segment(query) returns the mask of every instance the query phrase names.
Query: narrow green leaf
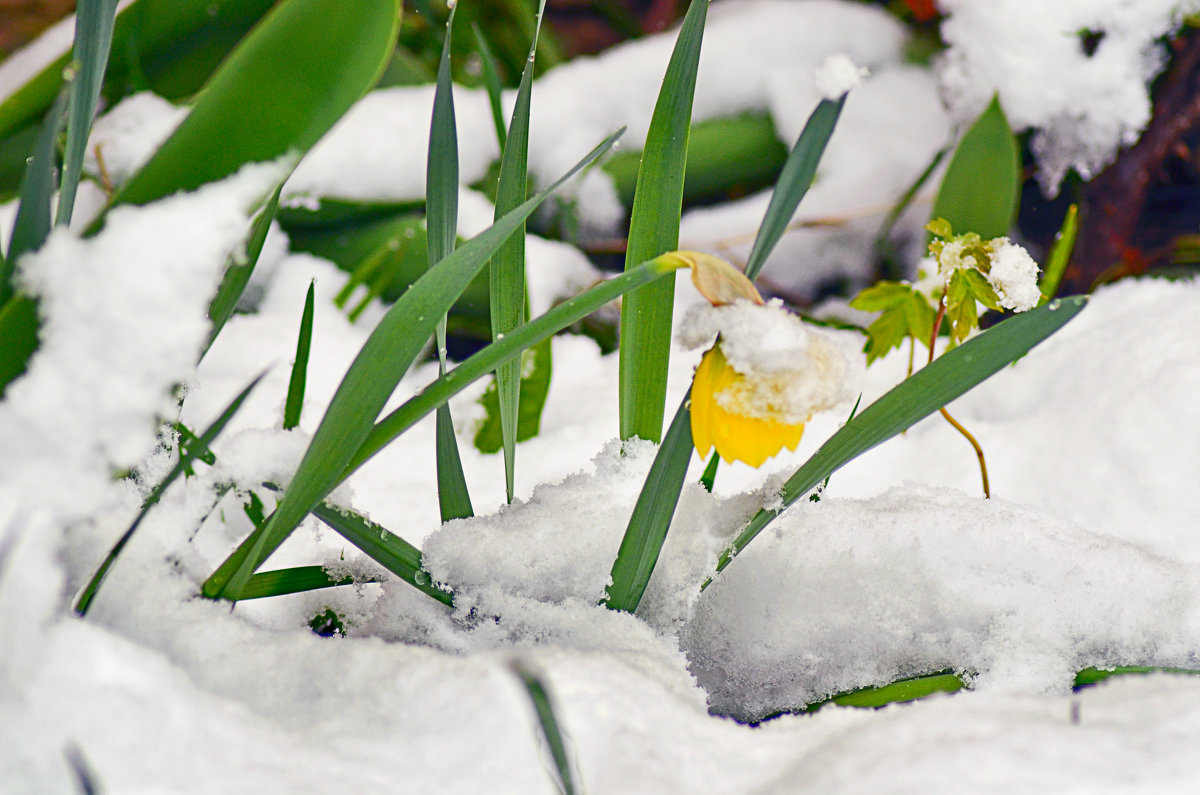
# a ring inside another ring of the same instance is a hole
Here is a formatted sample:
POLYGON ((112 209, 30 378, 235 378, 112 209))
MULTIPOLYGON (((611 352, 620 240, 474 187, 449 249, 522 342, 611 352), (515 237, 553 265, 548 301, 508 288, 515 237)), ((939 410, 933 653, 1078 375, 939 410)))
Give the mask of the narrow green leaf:
POLYGON ((611 572, 611 580, 602 603, 610 609, 632 612, 636 611, 657 561, 679 498, 693 449, 688 395, 681 403, 661 445, 636 503, 611 572))
MULTIPOLYGON (((502 156, 495 209, 497 219, 526 199, 528 179, 527 168, 531 98, 535 55, 545 1, 541 0, 538 7, 534 36, 520 82, 502 156)), ((492 340, 500 339, 526 321, 525 249, 525 229, 523 225, 498 249, 489 266, 489 302, 492 340)), ((496 380, 505 470, 507 502, 511 503, 514 496, 515 456, 521 380, 521 360, 514 359, 496 368, 496 380)))
POLYGON ((495 59, 485 39, 476 23, 472 23, 472 29, 478 49, 483 68, 484 84, 487 92, 495 130, 500 151, 505 148, 507 136, 503 118, 502 99, 502 83, 496 67, 495 59))
POLYGON ((82 166, 111 47, 117 0, 79 0, 76 7, 76 20, 74 46, 74 60, 70 68, 71 72, 66 144, 64 155, 62 182, 55 225, 70 225, 75 197, 82 172, 82 166))
POLYGON ((1069 208, 1052 246, 1039 288, 1045 302, 1054 298, 1060 286, 1073 250, 1078 230, 1078 206, 1072 203, 1069 208))
POLYGON ((39 324, 36 300, 20 294, 15 294, 0 307, 0 340, 4 340, 0 347, 0 397, 9 384, 25 372, 29 359, 37 349, 38 341, 37 335, 39 324))
POLYGON ((312 565, 256 573, 237 596, 238 601, 286 595, 355 583, 354 577, 334 578, 321 566, 312 565))
POLYGON ((1006 235, 1015 218, 1019 201, 1020 179, 1020 156, 1016 142, 997 96, 992 101, 959 143, 943 178, 931 217, 946 219, 957 233, 975 232, 985 239, 1006 235))
POLYGON ((315 280, 308 288, 299 331, 295 358, 291 373, 284 411, 283 430, 289 430, 298 426, 302 410, 306 384, 307 368, 311 346, 315 298, 315 280))
POLYGON ((180 457, 174 466, 146 497, 140 510, 131 524, 114 545, 77 598, 74 608, 79 616, 85 615, 93 602, 101 585, 124 548, 128 544, 141 522, 169 487, 190 465, 192 460, 203 454, 237 413, 250 393, 266 375, 265 371, 249 383, 230 403, 218 417, 199 437, 199 444, 180 449, 180 457))
POLYGON ((317 506, 312 513, 370 557, 409 584, 447 606, 453 607, 453 593, 434 585, 429 575, 422 566, 420 550, 381 526, 352 511, 325 502, 317 506))
POLYGON ((1087 297, 1074 297, 1049 304, 1010 318, 946 353, 899 384, 864 410, 830 437, 815 454, 786 481, 780 492, 781 506, 778 510, 759 510, 719 559, 717 569, 721 571, 776 517, 819 483, 853 459, 910 427, 918 421, 948 404, 1024 354, 1075 317, 1086 305, 1087 297))
POLYGON ((953 693, 966 688, 966 684, 961 676, 951 671, 943 671, 937 673, 908 678, 880 686, 865 688, 836 695, 822 702, 810 705, 804 709, 804 713, 811 713, 830 703, 840 706, 862 708, 880 708, 893 703, 901 703, 921 699, 940 692, 953 693))
POLYGON ((451 304, 494 253, 498 246, 560 185, 607 150, 621 133, 617 132, 604 141, 550 187, 530 199, 475 238, 460 247, 418 280, 387 312, 358 353, 339 386, 275 514, 249 554, 227 560, 206 584, 206 592, 237 594, 264 559, 340 481, 347 466, 373 429, 373 422, 451 304))
POLYGON ((51 205, 56 186, 56 141, 62 127, 68 95, 61 93, 40 127, 32 155, 26 167, 21 186, 18 210, 13 226, 0 280, 0 305, 14 293, 11 282, 17 260, 24 254, 40 249, 51 231, 51 205))
POLYGON ((1114 676, 1128 675, 1132 674, 1165 673, 1188 675, 1200 675, 1200 670, 1172 667, 1146 666, 1117 666, 1111 669, 1101 669, 1093 667, 1086 668, 1078 672, 1073 684, 1073 689, 1077 691, 1088 686, 1093 685, 1114 676))
POLYGON ((820 159, 834 130, 845 100, 845 95, 836 100, 822 99, 809 117, 780 174, 748 259, 745 270, 747 277, 754 280, 765 263, 768 256, 785 232, 800 202, 813 183, 820 159))
MULTIPOLYGON (((692 0, 683 22, 663 82, 650 125, 633 202, 626 258, 627 269, 677 248, 690 121, 708 0, 692 0)), ((619 380, 620 438, 627 439, 637 436, 657 443, 662 437, 673 308, 674 281, 662 280, 624 297, 621 313, 619 380)))
POLYGON ((520 660, 514 660, 511 665, 512 669, 524 686, 534 708, 539 725, 552 757, 557 775, 556 784, 564 795, 573 795, 580 791, 576 785, 567 752, 566 745, 550 694, 542 679, 520 660))
POLYGON ((272 161, 288 153, 303 154, 373 85, 387 62, 396 37, 400 16, 399 0, 283 0, 242 41, 209 79, 188 116, 150 160, 121 187, 111 204, 144 204, 180 190, 191 190, 229 175, 248 162, 272 161))
POLYGON ((549 338, 559 331, 576 322, 610 301, 665 274, 674 272, 654 260, 601 283, 557 306, 538 318, 516 329, 513 333, 483 349, 431 384, 376 424, 352 458, 343 477, 347 477, 372 456, 430 412, 479 378, 493 370, 498 363, 521 354, 524 350, 549 338))
MULTIPOLYGON (((456 121, 450 70, 450 55, 453 25, 457 8, 456 4, 450 8, 436 82, 427 159, 427 186, 426 191, 428 268, 432 269, 453 251, 456 240, 459 179, 459 165, 456 121)), ((449 406, 444 404, 437 409, 435 444, 436 469, 439 504, 443 522, 472 516, 473 512, 449 406)), ((440 373, 446 371, 446 320, 444 312, 435 330, 440 373)))
POLYGON ((707 492, 711 493, 715 484, 715 480, 720 460, 719 454, 714 451, 701 477, 700 482, 707 492))
POLYGON ((272 221, 277 213, 283 182, 281 182, 254 218, 244 252, 235 252, 229 259, 222 281, 209 307, 208 316, 213 324, 201 358, 211 346, 232 315, 248 284, 259 259, 272 221))

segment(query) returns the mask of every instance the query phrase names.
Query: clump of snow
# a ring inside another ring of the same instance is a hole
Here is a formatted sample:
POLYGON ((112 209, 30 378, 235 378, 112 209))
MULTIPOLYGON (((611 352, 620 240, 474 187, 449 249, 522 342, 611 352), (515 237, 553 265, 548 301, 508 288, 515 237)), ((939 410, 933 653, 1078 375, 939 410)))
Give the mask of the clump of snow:
POLYGON ((698 304, 689 309, 677 332, 677 340, 685 347, 694 348, 709 344, 719 333, 721 350, 729 364, 744 377, 715 396, 720 406, 753 416, 770 416, 785 423, 805 422, 815 413, 835 406, 852 395, 848 383, 852 367, 841 347, 818 331, 811 329, 774 299, 765 306, 740 300, 721 306, 698 304))
POLYGON ((1038 161, 1038 178, 1044 192, 1052 197, 1069 169, 1074 169, 1087 180, 1112 162, 1119 148, 1134 144, 1151 117, 1149 84, 1167 64, 1167 52, 1161 40, 1178 30, 1185 15, 1200 11, 1198 0, 1116 0, 1109 2, 1079 0, 1045 3, 1038 0, 1003 0, 982 3, 971 0, 938 0, 945 15, 940 34, 949 47, 939 63, 939 73, 945 96, 957 120, 965 124, 978 115, 996 92, 1014 130, 1034 129, 1032 147, 1038 161))
POLYGON ((134 94, 124 99, 96 120, 87 147, 85 167, 89 173, 100 175, 100 160, 103 160, 104 172, 115 185, 120 185, 145 164, 162 143, 166 141, 188 114, 188 108, 177 106, 149 91, 134 94))
POLYGON ((986 275, 989 282, 996 292, 1003 307, 1019 312, 1028 310, 1036 306, 1041 297, 1038 282, 1040 267, 1024 248, 1003 237, 990 241, 989 249, 991 268, 986 275))
POLYGON ((824 99, 835 101, 861 83, 869 74, 869 70, 855 64, 853 60, 844 54, 840 53, 828 56, 814 74, 814 85, 824 99))

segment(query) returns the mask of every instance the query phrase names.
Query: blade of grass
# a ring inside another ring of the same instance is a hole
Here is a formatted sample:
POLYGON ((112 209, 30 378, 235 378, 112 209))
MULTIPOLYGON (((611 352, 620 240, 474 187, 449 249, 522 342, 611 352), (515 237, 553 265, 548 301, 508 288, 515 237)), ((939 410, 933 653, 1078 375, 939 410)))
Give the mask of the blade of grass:
MULTIPOLYGON (((459 179, 459 163, 456 120, 450 71, 450 55, 453 24, 457 9, 456 5, 450 7, 436 81, 427 158, 426 204, 427 212, 427 268, 431 269, 453 252, 456 241, 459 179)), ((438 407, 436 421, 435 450, 438 496, 442 522, 473 516, 473 511, 449 406, 438 407)), ((435 329, 440 374, 446 372, 446 318, 444 312, 435 329)))
MULTIPOLYGON (((493 371, 497 363, 509 357, 518 356, 526 349, 550 337, 608 302, 649 281, 672 271, 674 267, 651 261, 639 268, 614 277, 563 303, 471 357, 424 389, 374 426, 339 478, 339 484, 377 452, 439 406, 481 377, 493 371)), ((257 531, 249 536, 204 585, 204 595, 211 598, 217 597, 234 572, 256 547, 264 558, 272 553, 287 536, 279 533, 261 542, 263 531, 257 531)))
POLYGON ((830 437, 815 454, 786 481, 780 492, 780 508, 771 510, 761 509, 749 522, 718 560, 717 572, 723 570, 775 517, 848 462, 910 427, 918 421, 948 404, 1021 356, 1073 319, 1086 305, 1087 297, 1074 297, 1054 302, 1008 319, 946 353, 899 384, 864 410, 830 437))
POLYGON ((496 67, 495 59, 488 45, 477 24, 473 22, 472 29, 482 64, 485 88, 487 92, 495 130, 500 151, 504 149, 507 136, 503 118, 502 101, 502 83, 496 67))
POLYGON ((819 162, 836 125, 845 101, 845 94, 837 100, 822 99, 807 121, 785 163, 775 187, 746 264, 745 273, 752 281, 757 277, 767 258, 785 232, 800 202, 813 183, 819 162))
MULTIPOLYGON (((705 22, 708 0, 692 0, 683 22, 663 82, 650 125, 634 197, 627 248, 626 269, 631 267, 677 248, 691 112, 705 22)), ((621 313, 619 379, 620 436, 623 440, 637 436, 657 443, 662 437, 673 306, 674 282, 663 280, 624 297, 621 313)))
MULTIPOLYGON (((655 458, 632 514, 611 572, 611 581, 604 602, 610 608, 633 612, 640 602, 664 543, 683 484, 693 448, 690 426, 689 400, 685 398, 676 413, 666 437, 655 458)), ((806 124, 784 165, 755 240, 747 267, 747 276, 754 278, 783 234, 799 203, 811 185, 820 159, 836 124, 845 96, 836 101, 822 100, 806 124)), ((719 459, 716 454, 701 480, 711 490, 719 459)))
POLYGON ((656 456, 638 499, 611 571, 611 580, 602 603, 610 609, 635 612, 657 562, 675 510, 690 461, 692 446, 690 424, 689 397, 684 397, 656 456))
POLYGON ((381 526, 352 511, 325 502, 315 507, 313 514, 336 531, 351 543, 404 581, 448 607, 454 606, 452 593, 434 585, 428 573, 423 569, 421 550, 381 526))
MULTIPOLYGON (((533 39, 520 82, 504 148, 502 154, 495 209, 497 219, 526 199, 528 179, 527 168, 532 84, 538 35, 546 0, 541 0, 538 7, 533 39)), ((523 223, 514 234, 500 246, 489 265, 489 302, 492 340, 500 339, 525 322, 526 305, 525 252, 525 226, 523 223)), ((515 456, 521 380, 521 360, 517 358, 500 365, 495 373, 505 470, 506 500, 511 504, 514 496, 515 456)))
POLYGON ((302 410, 306 383, 307 368, 311 346, 315 297, 315 280, 308 287, 298 336, 296 353, 290 377, 284 412, 283 429, 289 430, 298 426, 302 410))
POLYGON ((358 353, 339 386, 272 520, 257 537, 249 555, 230 557, 206 583, 206 594, 237 593, 264 559, 264 550, 273 550, 338 483, 347 465, 371 432, 374 420, 452 303, 492 256, 499 245, 561 184, 605 152, 620 134, 620 130, 602 142, 560 179, 451 254, 423 276, 393 304, 358 353))
POLYGON ((234 312, 255 269, 272 222, 277 213, 283 182, 281 182, 254 219, 244 252, 237 252, 231 257, 220 285, 209 307, 208 316, 213 324, 201 360, 234 312))
POLYGON ((354 577, 334 578, 321 566, 311 565, 256 573, 237 597, 238 601, 285 595, 356 583, 354 577))
POLYGON ((191 455, 181 449, 181 456, 174 466, 145 499, 139 512, 131 524, 114 545, 77 598, 74 607, 76 613, 81 616, 86 614, 110 570, 144 518, 159 500, 169 486, 190 466, 192 461, 205 452, 239 410, 248 396, 266 375, 265 370, 249 383, 230 403, 218 417, 199 437, 199 443, 189 448, 191 455))
POLYGON ((1078 229, 1078 208, 1076 204, 1071 204, 1052 246, 1039 288, 1044 302, 1053 299, 1059 288, 1074 247, 1078 229))
MULTIPOLYGON (((276 5, 239 44, 207 82, 188 116, 142 168, 128 179, 109 204, 144 204, 180 190, 190 190, 234 173, 244 163, 274 160, 290 152, 303 154, 374 84, 387 62, 396 37, 400 16, 400 0, 286 0, 276 5)), ((89 230, 93 231, 103 223, 99 219, 89 230)))
POLYGON ((69 68, 71 73, 66 143, 56 225, 69 225, 73 212, 73 206, 82 170, 84 157, 111 48, 117 0, 80 0, 77 4, 73 62, 69 68))
POLYGON ((1146 674, 1151 673, 1165 673, 1189 675, 1200 675, 1200 670, 1172 667, 1146 666, 1117 666, 1111 669, 1101 669, 1093 667, 1086 668, 1078 672, 1073 684, 1073 690, 1077 690, 1096 684, 1114 676, 1146 674))
POLYGON ((532 704, 544 739, 551 754, 557 775, 556 784, 565 795, 574 795, 578 790, 567 753, 566 745, 550 694, 542 679, 520 660, 512 660, 511 667, 524 686, 532 704))
POLYGON ((23 254, 37 250, 43 245, 51 230, 51 203, 56 185, 55 142, 62 125, 67 100, 64 92, 59 94, 39 131, 32 156, 28 162, 22 181, 18 210, 11 234, 7 255, 0 258, 0 341, 0 396, 11 382, 25 372, 29 359, 37 348, 38 317, 36 299, 17 292, 13 283, 16 263, 23 254))

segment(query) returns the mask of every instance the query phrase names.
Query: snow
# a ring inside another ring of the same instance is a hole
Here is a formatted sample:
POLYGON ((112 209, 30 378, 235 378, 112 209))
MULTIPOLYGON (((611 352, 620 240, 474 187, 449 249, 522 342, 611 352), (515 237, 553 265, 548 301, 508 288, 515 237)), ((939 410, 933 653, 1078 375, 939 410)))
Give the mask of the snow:
POLYGON ((834 54, 825 59, 814 75, 814 82, 817 89, 824 99, 835 101, 861 83, 862 79, 869 75, 869 71, 863 67, 858 67, 849 57, 842 54, 834 54))
MULTIPOLYGON (((0 780, 15 794, 76 791, 63 749, 76 748, 106 791, 342 791, 347 789, 554 792, 550 761, 514 661, 547 684, 584 789, 593 792, 1193 792, 1199 784, 1200 678, 1176 675, 1123 676, 1073 694, 1072 676, 1084 666, 1145 665, 1200 668, 1200 493, 1194 487, 1198 370, 1192 345, 1200 282, 1129 280, 1103 288, 1065 329, 949 407, 985 447, 995 499, 982 500, 972 450, 936 415, 837 471, 818 501, 792 505, 702 591, 732 536, 759 508, 778 505, 780 484, 848 417, 855 394, 811 418, 799 447, 756 468, 722 464, 712 494, 700 487, 695 460, 647 593, 633 616, 597 605, 655 449, 649 442, 617 443, 617 361, 583 336, 554 338, 554 371, 540 434, 516 449, 516 502, 505 506, 503 460, 471 446, 483 382, 450 401, 477 518, 439 523, 431 417, 387 447, 332 496, 422 548, 431 577, 456 589, 453 612, 396 579, 310 518, 266 567, 321 564, 360 581, 355 585, 229 606, 197 598, 198 587, 251 528, 240 506, 251 488, 271 507, 264 480, 285 484, 346 368, 384 309, 375 303, 353 324, 331 301, 347 279, 332 263, 292 251, 278 229, 267 240, 252 313, 235 315, 198 367, 209 297, 247 226, 247 212, 289 164, 258 164, 201 191, 111 213, 101 234, 86 240, 61 230, 19 265, 23 286, 42 297, 44 340, 28 371, 0 400, 0 606, 9 618, 0 663, 0 780), (213 448, 218 462, 173 486, 126 547, 85 620, 70 615, 71 600, 136 514, 147 489, 175 460, 162 420, 203 428, 264 368, 267 374, 213 448), (966 676, 970 691, 874 711, 834 707, 742 725, 838 692, 948 668, 966 676), (317 301, 308 382, 300 428, 284 433, 279 422, 305 292, 315 279, 317 301), (320 639, 306 625, 328 608, 342 616, 346 635, 320 639), (132 466, 137 482, 112 477, 132 466)), ((803 213, 846 213, 842 227, 787 235, 767 276, 802 287, 840 268, 877 226, 853 215, 890 195, 950 134, 930 73, 899 64, 900 32, 884 15, 863 6, 813 1, 714 4, 697 114, 769 106, 781 132, 793 138, 817 98, 811 70, 833 50, 872 66, 872 76, 853 91, 803 213), (730 64, 745 64, 746 96, 721 93, 739 84, 730 64), (744 45, 761 38, 763 67, 744 45)), ((381 199, 418 189, 427 131, 403 119, 397 93, 377 92, 390 150, 373 149, 367 117, 352 119, 297 170, 293 189, 319 199, 359 186, 381 199), (327 173, 354 144, 382 158, 339 182, 327 173)), ((630 69, 628 120, 641 118, 640 96, 667 47, 655 39, 548 73, 533 101, 544 129, 582 130, 562 151, 589 149, 596 129, 615 120, 620 96, 597 101, 610 118, 572 119, 560 71, 599 91, 605 57, 630 69)), ((749 359, 769 370, 823 342, 845 353, 867 405, 905 377, 907 352, 898 350, 861 372, 861 334, 811 328, 777 315, 745 322, 749 359)), ((111 164, 135 163, 178 110, 145 96, 126 101, 100 129, 111 164)), ((529 237, 533 312, 597 278, 577 248, 529 237)), ((684 234, 714 242, 754 228, 766 196, 689 213, 684 234)), ((459 231, 470 235, 488 224, 493 208, 477 193, 463 190, 459 231)), ((779 307, 698 309, 697 344, 737 331, 713 317, 779 307)), ((684 396, 701 351, 672 355, 667 404, 684 396)), ((489 125, 475 127, 462 99, 463 151, 495 152, 489 125)), ((389 409, 436 378, 436 362, 406 374, 389 409)), ((704 299, 677 273, 677 318, 704 299)))

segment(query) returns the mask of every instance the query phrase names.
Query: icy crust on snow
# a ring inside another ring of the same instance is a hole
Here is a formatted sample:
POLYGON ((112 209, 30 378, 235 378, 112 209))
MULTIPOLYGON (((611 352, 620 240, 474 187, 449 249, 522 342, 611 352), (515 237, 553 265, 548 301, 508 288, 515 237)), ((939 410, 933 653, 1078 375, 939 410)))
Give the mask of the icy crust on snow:
POLYGON ((956 117, 965 124, 975 117, 997 92, 1013 130, 1035 129, 1031 145, 1039 163, 1038 177, 1044 192, 1054 196, 1067 171, 1074 168, 1087 180, 1112 162, 1119 148, 1134 144, 1152 115, 1148 86, 1167 64, 1167 52, 1162 39, 1178 30, 1185 15, 1200 11, 1198 0, 1060 0, 1051 4, 1035 0, 997 0, 989 3, 970 0, 939 0, 939 7, 947 16, 940 29, 948 48, 938 69, 945 96, 956 117), (1087 53, 1089 43, 1095 43, 1095 52, 1087 53))

